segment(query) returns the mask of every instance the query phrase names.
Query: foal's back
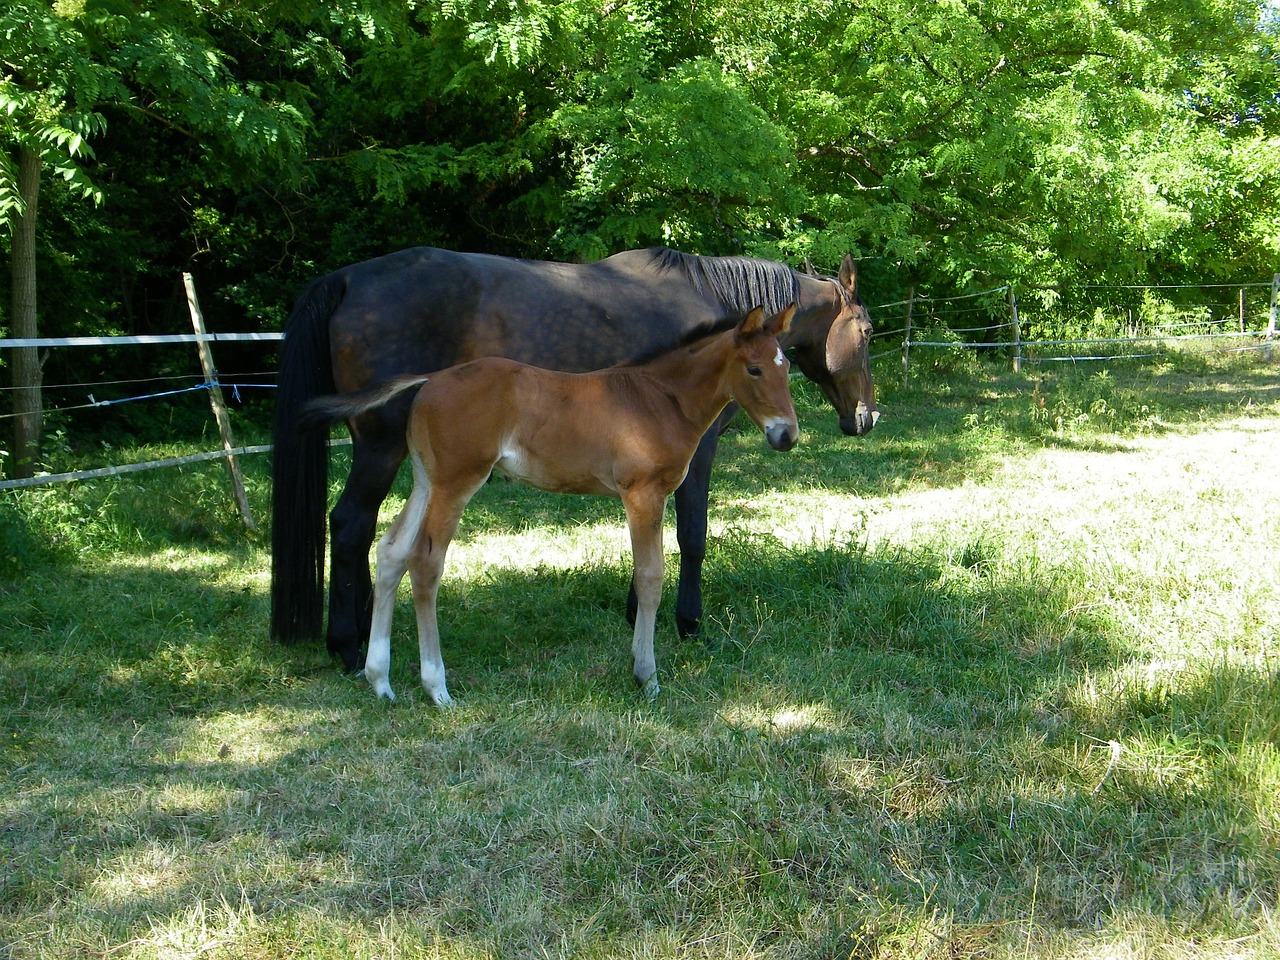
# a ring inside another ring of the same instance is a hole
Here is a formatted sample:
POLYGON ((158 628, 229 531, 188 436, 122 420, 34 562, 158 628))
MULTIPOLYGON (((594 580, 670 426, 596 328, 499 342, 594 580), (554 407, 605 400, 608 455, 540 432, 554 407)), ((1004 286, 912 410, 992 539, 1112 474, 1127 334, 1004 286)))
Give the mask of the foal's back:
POLYGON ((686 437, 675 421, 679 414, 678 403, 638 367, 617 367, 581 374, 551 371, 502 358, 488 357, 455 366, 432 376, 421 388, 414 402, 410 431, 412 443, 435 485, 458 483, 465 486, 471 478, 495 468, 512 479, 552 492, 617 495, 640 479, 674 489, 682 479, 700 433, 686 437))

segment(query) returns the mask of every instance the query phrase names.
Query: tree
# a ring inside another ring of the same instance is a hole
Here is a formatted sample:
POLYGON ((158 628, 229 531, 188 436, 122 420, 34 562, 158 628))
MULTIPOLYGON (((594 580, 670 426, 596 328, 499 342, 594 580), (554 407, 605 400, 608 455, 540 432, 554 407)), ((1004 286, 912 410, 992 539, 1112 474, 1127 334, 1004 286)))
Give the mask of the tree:
MULTIPOLYGON (((0 79, 0 166, 0 220, 12 233, 11 282, 11 331, 18 338, 37 338, 36 230, 42 166, 50 166, 74 192, 99 201, 102 196, 85 175, 76 160, 93 157, 86 138, 103 129, 105 121, 91 107, 112 83, 108 74, 87 56, 85 38, 43 4, 17 2, 0 14, 0 59, 4 72, 0 79)), ((36 348, 17 348, 13 355, 15 433, 13 455, 15 476, 31 476, 37 462, 41 428, 40 363, 36 348)))
POLYGON ((199 261, 213 308, 230 308, 239 323, 277 329, 298 287, 317 273, 411 244, 587 260, 624 247, 666 242, 699 253, 748 252, 833 268, 847 250, 864 256, 868 287, 894 300, 893 284, 922 285, 938 293, 1004 283, 1163 282, 1270 275, 1280 252, 1280 165, 1276 22, 1259 0, 1018 0, 911 2, 907 0, 744 0, 691 4, 626 0, 456 0, 430 5, 397 0, 231 4, 212 1, 11 0, 0 13, 0 213, 17 273, 29 277, 20 211, 40 212, 44 304, 75 302, 43 321, 104 331, 149 322, 133 303, 163 303, 177 272, 199 261), (24 204, 17 179, 23 148, 39 154, 44 190, 24 204))
MULTIPOLYGON (((163 124, 207 146, 212 164, 231 169, 300 155, 304 118, 292 105, 272 101, 268 88, 237 83, 203 27, 205 12, 197 2, 154 3, 143 11, 133 4, 110 2, 53 4, 16 0, 0 16, 0 195, 0 219, 12 234, 12 332, 19 337, 38 337, 36 285, 36 233, 41 172, 47 166, 75 193, 101 203, 103 194, 90 180, 85 166, 95 158, 88 142, 106 131, 105 111, 116 109, 163 124)), ((31 476, 38 460, 41 428, 40 365, 34 350, 18 349, 14 358, 15 420, 14 474, 31 476)))
MULTIPOLYGON (((1237 181, 1219 176, 1252 165, 1255 183, 1275 210, 1276 178, 1258 169, 1259 143, 1251 135, 1224 137, 1196 105, 1208 77, 1242 77, 1208 94, 1217 107, 1274 114, 1275 101, 1248 95, 1276 87, 1274 59, 1258 41, 1264 33, 1257 3, 1234 0, 1184 0, 1174 3, 1097 4, 1091 0, 919 4, 901 0, 815 4, 766 0, 724 8, 725 57, 770 117, 792 132, 810 205, 777 244, 784 253, 830 263, 839 250, 854 247, 900 264, 906 274, 945 285, 1138 279, 1188 238, 1201 209, 1230 203, 1237 181)), ((1226 248, 1211 270, 1231 263, 1226 248)))

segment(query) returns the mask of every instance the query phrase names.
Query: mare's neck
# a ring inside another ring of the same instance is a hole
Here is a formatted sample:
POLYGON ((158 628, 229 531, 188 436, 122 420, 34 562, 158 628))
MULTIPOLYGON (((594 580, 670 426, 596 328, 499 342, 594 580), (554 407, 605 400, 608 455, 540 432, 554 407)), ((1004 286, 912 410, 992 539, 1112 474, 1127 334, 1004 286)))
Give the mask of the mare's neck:
POLYGON ((798 296, 797 311, 787 332, 779 337, 780 344, 786 349, 813 338, 820 329, 824 340, 828 324, 840 313, 843 306, 843 295, 839 283, 831 279, 798 273, 798 296))

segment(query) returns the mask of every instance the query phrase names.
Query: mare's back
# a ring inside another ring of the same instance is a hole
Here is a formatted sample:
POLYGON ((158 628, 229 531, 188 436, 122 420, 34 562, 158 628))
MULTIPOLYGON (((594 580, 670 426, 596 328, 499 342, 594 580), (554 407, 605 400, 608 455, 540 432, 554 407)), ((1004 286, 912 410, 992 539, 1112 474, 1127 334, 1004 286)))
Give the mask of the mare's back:
POLYGON ((503 356, 550 369, 581 371, 603 368, 678 341, 688 329, 717 318, 721 308, 698 293, 677 271, 650 270, 648 251, 630 251, 589 265, 567 264, 455 252, 423 247, 405 250, 348 267, 336 273, 343 286, 343 298, 329 324, 336 364, 351 369, 342 389, 356 389, 376 380, 403 373, 434 371, 483 356, 503 356))

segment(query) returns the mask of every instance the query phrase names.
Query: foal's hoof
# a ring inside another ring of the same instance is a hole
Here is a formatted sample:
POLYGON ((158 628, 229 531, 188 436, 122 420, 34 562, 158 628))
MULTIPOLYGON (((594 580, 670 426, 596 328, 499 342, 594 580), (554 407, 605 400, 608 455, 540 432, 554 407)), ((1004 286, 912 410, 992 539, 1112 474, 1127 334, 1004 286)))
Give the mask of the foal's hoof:
POLYGON ((661 692, 661 688, 657 678, 657 674, 653 674, 646 682, 641 685, 643 695, 647 700, 651 702, 656 700, 661 692))
POLYGON ((455 702, 447 692, 433 693, 429 692, 433 703, 439 708, 448 710, 455 706, 455 702))

